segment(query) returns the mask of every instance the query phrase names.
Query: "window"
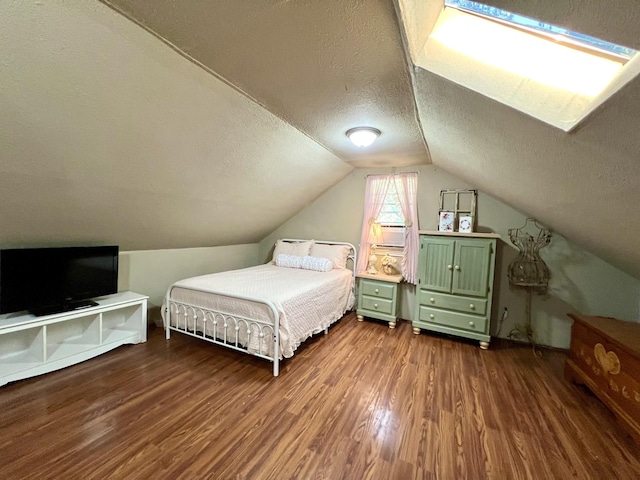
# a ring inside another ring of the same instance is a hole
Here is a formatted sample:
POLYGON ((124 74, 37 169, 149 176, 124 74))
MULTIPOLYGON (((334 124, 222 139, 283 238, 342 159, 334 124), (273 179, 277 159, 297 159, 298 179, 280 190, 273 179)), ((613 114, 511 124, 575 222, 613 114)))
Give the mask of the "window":
MULTIPOLYGON (((465 2, 465 5, 477 5, 485 8, 478 8, 471 13, 466 9, 446 8, 430 37, 450 49, 482 63, 519 77, 529 79, 537 84, 592 99, 598 96, 618 74, 629 58, 612 54, 613 45, 600 41, 601 45, 612 45, 608 50, 597 49, 593 46, 597 39, 582 43, 575 34, 570 37, 560 33, 569 31, 473 2, 465 2), (477 10, 483 11, 482 15, 476 14, 477 10), (503 14, 497 17, 495 10, 503 14)), ((581 39, 592 39, 584 34, 581 39)))
POLYGON ((624 63, 632 58, 637 52, 636 50, 609 42, 577 32, 506 11, 495 7, 467 0, 445 0, 445 6, 454 8, 487 18, 494 21, 500 22, 515 28, 519 28, 530 33, 538 34, 544 36, 550 40, 577 48, 588 49, 597 55, 610 56, 624 63))
POLYGON ((467 0, 448 0, 434 24, 423 24, 429 35, 420 30, 421 17, 413 18, 410 8, 404 12, 405 24, 416 24, 416 28, 406 31, 414 50, 412 54, 416 65, 567 132, 571 131, 614 94, 640 74, 640 57, 634 49, 480 3, 467 0))
POLYGON ((418 226, 417 207, 417 185, 418 175, 416 171, 390 175, 369 175, 366 182, 363 220, 357 270, 361 272, 368 271, 371 266, 368 261, 374 256, 369 254, 380 246, 388 250, 389 255, 394 255, 400 258, 399 267, 404 278, 409 283, 415 284, 417 279, 418 226))
POLYGON ((387 193, 382 203, 381 211, 377 218, 377 222, 382 226, 382 239, 379 246, 402 247, 405 245, 405 220, 400 201, 396 183, 392 182, 389 186, 387 193))
POLYGON ((405 226, 405 221, 398 195, 397 187, 396 187, 395 182, 390 185, 387 193, 383 201, 381 211, 377 218, 378 223, 384 226, 405 226))

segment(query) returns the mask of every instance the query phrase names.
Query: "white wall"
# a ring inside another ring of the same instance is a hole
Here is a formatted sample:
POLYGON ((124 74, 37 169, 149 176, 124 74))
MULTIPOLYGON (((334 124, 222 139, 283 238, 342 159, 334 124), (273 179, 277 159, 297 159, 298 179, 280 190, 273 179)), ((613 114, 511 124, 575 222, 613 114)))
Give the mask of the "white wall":
POLYGON ((125 291, 129 290, 149 296, 149 304, 151 320, 157 321, 159 317, 155 308, 161 306, 168 287, 173 283, 181 279, 204 274, 249 267, 260 263, 258 259, 258 244, 247 244, 231 246, 179 249, 136 251, 125 251, 120 253, 119 262, 119 291, 125 291))
MULTIPOLYGON (((541 255, 550 268, 552 277, 547 295, 532 297, 532 321, 538 343, 566 349, 569 344, 571 322, 566 313, 579 313, 610 316, 640 322, 640 307, 639 302, 640 282, 634 278, 569 242, 557 233, 553 233, 551 244, 541 250, 541 255)), ((259 250, 260 262, 269 258, 275 239, 287 237, 338 240, 358 244, 362 219, 366 175, 372 173, 389 173, 389 169, 383 170, 357 169, 262 241, 259 250)), ((527 217, 500 201, 479 191, 478 202, 478 231, 493 231, 501 235, 498 246, 493 308, 493 334, 497 333, 500 318, 505 307, 509 310, 509 317, 500 330, 500 336, 505 337, 517 324, 525 325, 525 298, 521 292, 509 290, 507 275, 508 265, 517 257, 517 250, 508 239, 508 229, 522 227, 527 217)), ((436 230, 439 194, 441 189, 474 188, 435 166, 419 167, 418 203, 420 230, 436 230)), ((415 306, 415 287, 404 284, 401 293, 401 318, 413 319, 415 306)))
MULTIPOLYGON (((541 256, 552 272, 548 292, 545 296, 532 295, 532 315, 538 341, 543 344, 563 348, 569 347, 571 321, 565 314, 574 313, 609 316, 632 321, 640 321, 640 309, 637 301, 640 281, 570 242, 556 232, 552 232, 551 243, 540 251, 541 256)), ((497 296, 494 300, 499 308, 495 313, 496 318, 500 316, 504 307, 508 308, 509 318, 502 327, 500 336, 506 336, 517 323, 522 324, 525 318, 525 292, 509 290, 507 276, 508 265, 516 258, 518 251, 509 240, 507 229, 521 227, 525 222, 527 217, 488 195, 480 194, 479 206, 482 223, 493 229, 502 236, 501 249, 497 258, 496 279, 497 296)))

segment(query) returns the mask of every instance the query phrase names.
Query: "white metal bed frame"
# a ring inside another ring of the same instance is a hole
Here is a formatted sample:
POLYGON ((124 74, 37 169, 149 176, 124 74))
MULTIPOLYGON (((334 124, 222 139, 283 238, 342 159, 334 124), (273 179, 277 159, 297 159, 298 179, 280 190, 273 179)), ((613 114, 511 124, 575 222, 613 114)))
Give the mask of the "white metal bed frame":
MULTIPOLYGON (((272 321, 268 321, 241 316, 230 312, 214 310, 184 302, 178 302, 170 298, 173 284, 167 290, 165 302, 165 320, 166 340, 170 339, 171 330, 195 337, 206 341, 268 360, 273 362, 273 377, 279 376, 280 350, 279 314, 273 303, 267 299, 236 295, 231 295, 213 290, 198 288, 198 289, 180 286, 180 289, 211 293, 224 297, 249 301, 265 305, 273 317, 272 321), (224 328, 222 338, 216 335, 210 336, 206 334, 208 321, 213 327, 213 332, 218 333, 220 325, 224 328), (271 336, 273 341, 273 355, 269 355, 268 349, 263 348, 265 343, 263 338, 271 336), (258 335, 258 352, 250 351, 248 347, 251 343, 252 335, 258 335), (240 343, 238 339, 241 328, 245 331, 247 336, 245 346, 240 343), (197 328, 197 319, 202 319, 202 333, 197 328), (176 315, 176 326, 171 325, 171 314, 176 315), (193 329, 188 328, 190 318, 193 322, 193 329), (185 320, 180 323, 180 317, 185 320), (233 330, 229 335, 229 328, 233 330)), ((345 242, 319 241, 315 239, 314 243, 330 245, 348 245, 351 249, 347 259, 351 261, 352 273, 352 288, 355 293, 356 250, 353 244, 345 242)), ((286 242, 301 242, 307 240, 297 239, 282 239, 286 242)), ((328 334, 328 327, 323 332, 328 334)))

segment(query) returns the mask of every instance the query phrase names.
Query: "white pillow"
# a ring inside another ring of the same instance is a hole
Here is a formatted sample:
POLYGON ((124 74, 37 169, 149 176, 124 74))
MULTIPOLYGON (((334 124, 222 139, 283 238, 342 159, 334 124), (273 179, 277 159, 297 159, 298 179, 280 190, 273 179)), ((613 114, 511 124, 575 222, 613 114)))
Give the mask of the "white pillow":
POLYGON ((283 267, 301 269, 312 270, 322 272, 327 272, 333 270, 333 264, 329 259, 309 256, 304 256, 304 257, 292 255, 278 254, 276 258, 276 266, 283 267))
POLYGON ((323 258, 311 256, 306 256, 302 258, 301 268, 311 270, 322 272, 327 272, 332 270, 334 266, 332 261, 326 258, 323 258))
POLYGON ((351 250, 351 247, 347 245, 333 245, 314 243, 311 247, 310 256, 317 257, 326 258, 331 261, 336 269, 345 269, 348 257, 351 250))
POLYGON ((313 244, 313 240, 304 241, 298 242, 285 242, 282 240, 278 240, 275 246, 273 256, 273 262, 276 263, 277 256, 280 254, 298 256, 302 257, 310 254, 310 250, 313 244))
POLYGON ((278 266, 290 268, 302 268, 302 261, 304 257, 299 256, 282 254, 278 254, 275 262, 277 267, 278 266))

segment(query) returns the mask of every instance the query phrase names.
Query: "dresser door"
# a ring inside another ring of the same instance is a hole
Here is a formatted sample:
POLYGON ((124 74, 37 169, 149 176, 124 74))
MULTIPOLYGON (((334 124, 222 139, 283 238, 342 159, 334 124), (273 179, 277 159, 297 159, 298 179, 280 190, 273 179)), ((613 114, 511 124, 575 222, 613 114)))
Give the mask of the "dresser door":
POLYGON ((421 243, 420 260, 419 264, 420 268, 419 272, 420 288, 443 292, 450 292, 452 283, 454 250, 455 240, 450 238, 438 237, 421 237, 421 243))
POLYGON ((451 292, 455 294, 460 294, 481 297, 485 297, 488 292, 488 279, 490 266, 491 250, 491 241, 486 241, 482 239, 457 239, 454 258, 453 277, 451 292))

